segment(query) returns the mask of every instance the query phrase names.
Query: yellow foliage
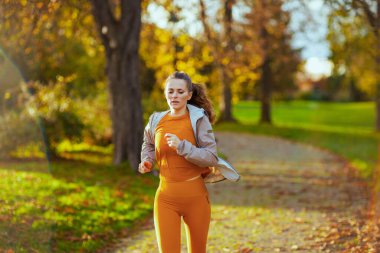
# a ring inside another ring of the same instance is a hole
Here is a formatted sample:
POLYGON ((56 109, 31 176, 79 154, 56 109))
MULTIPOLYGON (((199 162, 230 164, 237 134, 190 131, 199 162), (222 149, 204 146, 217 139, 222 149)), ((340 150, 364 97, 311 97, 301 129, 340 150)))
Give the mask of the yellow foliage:
POLYGON ((7 91, 6 93, 5 91, 4 98, 6 100, 7 100, 11 98, 11 93, 7 91))
POLYGON ((212 54, 210 50, 206 45, 204 48, 203 46, 201 53, 201 57, 204 61, 209 63, 213 61, 214 60, 212 56, 212 54))
POLYGON ((190 41, 187 35, 183 34, 181 34, 181 35, 177 37, 177 43, 178 43, 183 46, 185 45, 190 41))
MULTIPOLYGON (((212 73, 201 74, 201 71, 204 66, 212 64, 213 60, 210 50, 207 45, 186 34, 181 34, 176 37, 176 41, 174 41, 174 36, 170 31, 161 29, 151 24, 143 24, 141 34, 140 55, 147 67, 154 70, 155 74, 155 78, 157 82, 154 86, 150 101, 154 101, 153 104, 163 99, 163 89, 165 85, 165 80, 175 69, 185 71, 191 77, 194 82, 206 84, 211 82, 215 82, 216 79, 211 78, 212 73), (175 44, 177 44, 179 52, 175 53, 175 44), (176 58, 176 66, 174 66, 174 61, 176 58)), ((213 92, 211 96, 215 95, 220 96, 213 92)))
POLYGON ((376 90, 376 86, 377 80, 376 76, 371 70, 365 69, 361 74, 359 79, 358 81, 359 85, 359 89, 360 89, 368 94, 375 95, 376 90))
POLYGON ((329 32, 327 38, 329 42, 332 53, 331 58, 334 64, 334 73, 344 73, 346 78, 346 83, 348 83, 352 80, 356 80, 358 84, 359 89, 372 97, 376 96, 375 95, 376 86, 379 82, 380 76, 376 68, 375 56, 380 52, 376 52, 376 39, 371 28, 365 20, 359 16, 353 16, 342 10, 336 10, 329 18, 329 32))
POLYGON ((225 66, 230 63, 230 61, 229 57, 224 57, 223 59, 222 57, 221 63, 225 66))

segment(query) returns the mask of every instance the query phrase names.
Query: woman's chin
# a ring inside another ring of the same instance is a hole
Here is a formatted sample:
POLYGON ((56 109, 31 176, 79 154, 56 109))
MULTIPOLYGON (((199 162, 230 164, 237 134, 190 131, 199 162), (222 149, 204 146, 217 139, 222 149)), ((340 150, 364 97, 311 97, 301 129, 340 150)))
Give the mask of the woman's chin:
POLYGON ((169 105, 171 109, 180 109, 184 106, 183 105, 175 104, 171 104, 169 105))

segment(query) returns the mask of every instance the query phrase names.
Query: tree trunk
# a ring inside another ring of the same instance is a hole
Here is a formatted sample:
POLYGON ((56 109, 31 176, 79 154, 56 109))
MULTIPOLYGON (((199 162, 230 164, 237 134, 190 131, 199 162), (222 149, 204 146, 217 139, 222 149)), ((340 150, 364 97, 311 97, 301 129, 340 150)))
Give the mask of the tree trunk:
POLYGON ((118 21, 114 16, 108 1, 100 0, 91 0, 93 7, 93 14, 104 46, 106 50, 107 65, 106 70, 109 83, 109 89, 111 96, 111 113, 113 133, 114 152, 113 163, 118 164, 128 160, 132 168, 136 171, 138 167, 143 133, 143 126, 141 96, 141 88, 139 84, 138 75, 139 58, 138 53, 141 22, 141 4, 140 0, 135 0, 121 1, 121 17, 118 21))
MULTIPOLYGON (((232 99, 231 84, 231 80, 228 68, 228 65, 220 64, 221 67, 220 72, 222 87, 222 93, 220 107, 221 113, 219 121, 228 121, 232 122, 236 120, 232 117, 232 99)), ((234 1, 232 0, 225 0, 224 5, 224 18, 223 16, 224 22, 224 40, 226 44, 226 48, 225 53, 230 55, 233 51, 232 30, 232 9, 234 1)), ((233 56, 229 58, 233 60, 233 56)))
MULTIPOLYGON (((228 66, 222 64, 222 58, 229 56, 226 54, 233 52, 232 29, 232 7, 235 1, 231 0, 224 0, 224 10, 223 23, 224 33, 221 38, 216 36, 212 36, 211 30, 206 20, 206 11, 204 1, 199 0, 201 16, 200 17, 207 38, 207 42, 211 49, 212 53, 215 60, 213 64, 219 73, 219 78, 222 85, 221 96, 220 103, 219 104, 221 113, 219 119, 218 117, 218 122, 225 121, 236 121, 232 115, 232 94, 230 85, 231 81, 230 76, 228 72, 228 66), (221 45, 225 44, 224 50, 218 50, 221 45)), ((234 58, 230 56, 229 59, 234 58)))
POLYGON ((261 102, 261 112, 260 123, 266 123, 270 124, 272 123, 271 118, 271 102, 270 104, 271 97, 271 73, 270 60, 267 55, 264 59, 262 66, 262 71, 261 75, 260 88, 261 94, 260 98, 261 102))
POLYGON ((138 85, 138 57, 137 52, 119 52, 122 50, 114 50, 108 58, 107 56, 107 74, 109 81, 109 88, 111 96, 111 112, 113 133, 114 155, 113 160, 114 164, 119 164, 128 159, 133 168, 137 168, 139 162, 138 158, 139 156, 142 137, 142 130, 143 126, 142 121, 141 94, 140 88, 138 85))
POLYGON ((220 69, 219 74, 220 72, 220 78, 222 85, 222 93, 220 107, 221 112, 220 117, 218 120, 219 122, 222 121, 227 121, 232 122, 237 121, 233 118, 232 113, 232 103, 231 105, 232 98, 232 94, 230 84, 231 81, 229 76, 224 66, 220 65, 220 69))
MULTIPOLYGON (((271 118, 271 80, 272 73, 271 68, 271 59, 269 46, 270 44, 269 35, 265 25, 268 21, 265 16, 261 16, 260 29, 261 44, 263 55, 263 62, 261 66, 260 94, 261 106, 260 118, 259 123, 261 124, 263 123, 270 124, 272 123, 271 118)), ((266 7, 265 0, 260 0, 257 7, 258 7, 260 11, 265 11, 266 7)))

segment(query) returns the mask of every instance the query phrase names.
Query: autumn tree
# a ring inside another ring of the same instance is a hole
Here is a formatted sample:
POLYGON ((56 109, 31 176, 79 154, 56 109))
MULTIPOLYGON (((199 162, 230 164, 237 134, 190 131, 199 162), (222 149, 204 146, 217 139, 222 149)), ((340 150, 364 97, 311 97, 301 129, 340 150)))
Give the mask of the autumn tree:
MULTIPOLYGON (((376 123, 375 127, 377 131, 380 131, 380 0, 346 0, 338 1, 326 0, 334 10, 339 10, 347 12, 352 12, 359 18, 364 22, 365 26, 369 28, 368 30, 369 36, 372 36, 374 41, 373 44, 373 50, 370 50, 368 56, 371 57, 374 64, 375 71, 374 80, 374 97, 376 112, 376 123)), ((371 68, 369 64, 365 66, 371 68)))
POLYGON ((142 138, 142 117, 140 87, 138 80, 138 53, 141 17, 141 1, 93 1, 87 2, 67 1, 36 1, 31 2, 25 1, 3 1, 1 8, 1 43, 6 52, 19 67, 27 80, 38 80, 42 82, 47 82, 59 73, 73 74, 77 76, 83 75, 87 80, 82 79, 83 83, 89 84, 86 89, 88 93, 91 83, 96 83, 100 76, 101 71, 90 73, 85 69, 99 63, 103 57, 99 57, 103 51, 91 33, 96 31, 93 27, 91 11, 96 22, 107 60, 106 72, 109 82, 109 87, 111 98, 111 113, 113 132, 114 154, 114 163, 118 164, 128 159, 133 167, 137 168, 142 138), (92 61, 88 58, 81 61, 73 61, 87 54, 92 55, 92 61), (87 45, 83 50, 79 50, 83 44, 87 45), (76 55, 72 58, 67 58, 72 54, 76 55), (87 29, 76 29, 83 26, 87 29), (71 49, 68 45, 74 45, 71 49), (72 71, 70 67, 77 70, 72 71))
POLYGON ((223 0, 221 4, 222 5, 221 16, 221 31, 219 32, 214 29, 212 23, 208 21, 208 19, 205 1, 199 0, 200 8, 200 17, 206 37, 214 59, 214 66, 219 73, 219 80, 222 85, 222 90, 221 94, 220 107, 221 112, 218 121, 235 121, 232 114, 232 100, 231 81, 232 77, 231 68, 231 63, 235 58, 233 29, 233 23, 232 10, 236 0, 223 0))
POLYGON ((37 1, 2 1, 0 7, 0 45, 5 54, 21 73, 31 95, 24 95, 18 81, 13 81, 5 88, 2 84, 1 91, 9 95, 7 102, 12 101, 12 110, 21 114, 32 100, 32 104, 37 108, 36 115, 41 118, 42 131, 47 134, 46 145, 51 155, 55 155, 55 143, 65 138, 72 140, 82 139, 82 131, 83 123, 76 111, 71 111, 67 106, 74 97, 85 97, 95 93, 97 81, 103 79, 104 75, 100 70, 104 61, 96 55, 102 52, 96 37, 95 29, 91 29, 93 26, 89 4, 83 3, 79 7, 77 1, 37 1), (59 90, 59 99, 51 99, 54 95, 59 90), (50 104, 46 104, 41 101, 50 100, 50 104), (52 85, 59 85, 59 89, 55 89, 52 85), (75 132, 75 138, 71 138, 73 132, 75 132))
POLYGON ((94 17, 99 35, 105 48, 106 62, 106 71, 109 83, 109 89, 111 97, 111 113, 113 132, 114 156, 113 160, 116 165, 128 159, 132 167, 137 169, 139 161, 143 130, 141 98, 141 88, 139 82, 138 75, 139 57, 138 52, 140 40, 141 14, 141 0, 116 1, 90 0, 94 17))
POLYGON ((259 96, 261 103, 260 123, 271 123, 271 100, 274 92, 281 92, 294 87, 294 80, 296 72, 300 63, 300 51, 291 47, 290 43, 292 38, 292 34, 289 28, 290 17, 290 13, 284 10, 283 1, 279 0, 270 1, 262 0, 249 1, 250 12, 246 13, 244 21, 241 24, 243 34, 241 35, 243 48, 241 53, 246 58, 242 61, 248 63, 254 59, 259 59, 259 63, 254 65, 251 71, 255 72, 259 72, 259 96))
POLYGON ((160 1, 160 6, 165 8, 166 16, 161 18, 165 18, 168 24, 165 28, 159 27, 149 16, 145 16, 142 26, 141 35, 140 52, 141 60, 144 64, 146 69, 149 69, 150 74, 153 78, 150 81, 146 80, 146 76, 142 76, 142 85, 144 89, 144 94, 143 98, 145 119, 154 110, 166 110, 168 106, 164 98, 164 87, 166 78, 175 70, 182 70, 188 73, 194 82, 205 84, 209 95, 214 103, 221 96, 215 93, 212 64, 214 60, 206 41, 205 42, 200 34, 192 35, 187 31, 190 25, 190 21, 184 17, 183 11, 185 6, 174 5, 171 1, 160 1))
POLYGON ((356 15, 351 11, 342 9, 338 10, 332 10, 328 18, 328 30, 327 39, 329 43, 331 52, 330 58, 334 65, 331 79, 335 78, 340 81, 336 85, 344 86, 345 90, 350 91, 352 99, 358 92, 366 94, 369 97, 374 98, 376 83, 376 66, 373 55, 375 54, 375 39, 372 32, 366 21, 356 15))
POLYGON ((72 80, 67 86, 67 90, 76 90, 77 95, 85 96, 94 91, 96 81, 104 79, 104 74, 98 70, 103 67, 104 61, 98 55, 102 53, 99 41, 96 40, 96 31, 92 22, 90 5, 85 2, 79 4, 75 1, 37 1, 2 1, 0 8, 0 44, 5 53, 15 64, 21 72, 26 82, 34 79, 44 83, 57 80, 57 76, 68 77, 72 80), (92 64, 83 64, 88 62, 92 64))

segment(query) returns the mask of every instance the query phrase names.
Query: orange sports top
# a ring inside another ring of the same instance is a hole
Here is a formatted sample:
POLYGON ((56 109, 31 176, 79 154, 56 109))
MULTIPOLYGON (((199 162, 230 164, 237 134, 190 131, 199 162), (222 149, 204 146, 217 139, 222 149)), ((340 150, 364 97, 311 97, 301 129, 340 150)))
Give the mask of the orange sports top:
POLYGON ((175 134, 180 140, 185 139, 195 145, 196 145, 195 137, 193 131, 188 110, 187 109, 185 114, 180 116, 172 116, 168 113, 162 118, 155 129, 155 152, 157 164, 160 172, 160 177, 164 177, 166 180, 173 181, 184 181, 200 175, 209 168, 200 167, 188 161, 182 156, 178 155, 175 149, 170 147, 169 146, 166 141, 165 134, 168 133, 175 134))

